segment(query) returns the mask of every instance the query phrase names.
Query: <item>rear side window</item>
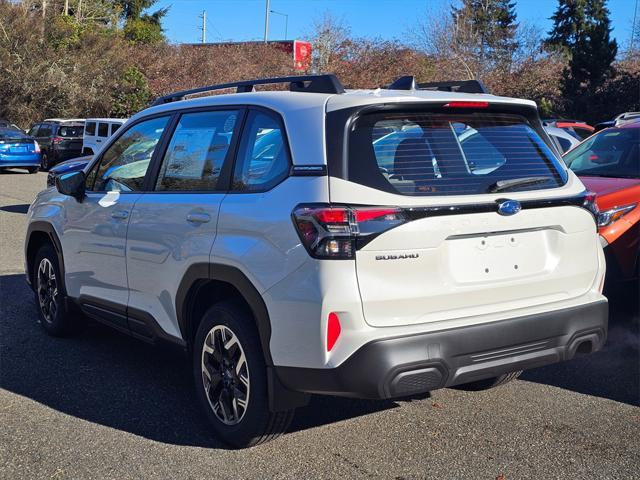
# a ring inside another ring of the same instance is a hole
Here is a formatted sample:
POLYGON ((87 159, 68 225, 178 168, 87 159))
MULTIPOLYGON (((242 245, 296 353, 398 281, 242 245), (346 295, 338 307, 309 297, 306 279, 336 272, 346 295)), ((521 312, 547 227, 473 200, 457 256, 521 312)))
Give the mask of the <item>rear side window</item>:
POLYGON ((85 135, 88 136, 94 136, 96 131, 96 123, 94 122, 87 122, 85 128, 85 135))
POLYGON ((120 128, 121 124, 113 123, 115 124, 111 124, 111 135, 112 135, 120 128))
POLYGON ((214 111, 188 114, 182 115, 174 133, 165 155, 156 185, 156 191, 211 191, 215 189, 224 162, 228 152, 238 115, 238 111, 214 111))
POLYGON ((53 130, 51 125, 47 124, 41 124, 38 131, 38 136, 41 137, 49 137, 53 135, 53 130))
POLYGON ((102 123, 102 122, 98 124, 98 136, 103 137, 108 137, 109 135, 109 124, 107 123, 102 123))
POLYGON ((288 176, 291 162, 285 134, 283 127, 276 115, 260 111, 251 111, 244 130, 234 174, 233 189, 247 192, 266 191, 275 186, 288 176))
POLYGON ((431 195, 456 195, 490 193, 500 191, 517 191, 557 187, 566 182, 566 173, 560 162, 524 116, 509 113, 473 112, 466 109, 461 113, 440 111, 426 112, 385 112, 369 114, 359 117, 349 139, 348 180, 387 192, 418 196, 431 195))

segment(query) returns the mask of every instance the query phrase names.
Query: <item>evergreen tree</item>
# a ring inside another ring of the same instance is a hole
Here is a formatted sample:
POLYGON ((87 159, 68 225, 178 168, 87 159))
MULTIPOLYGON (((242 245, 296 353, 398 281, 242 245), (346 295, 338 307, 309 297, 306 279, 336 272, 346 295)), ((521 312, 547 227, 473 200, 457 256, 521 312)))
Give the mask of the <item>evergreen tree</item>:
POLYGON ((508 68, 512 60, 517 47, 515 36, 518 25, 516 21, 515 2, 511 0, 463 0, 461 8, 452 7, 452 14, 456 30, 456 43, 466 42, 471 52, 477 59, 479 77, 484 72, 496 67, 503 68, 508 68))
POLYGON ((161 8, 152 13, 145 13, 157 3, 157 0, 116 0, 116 4, 120 5, 122 17, 125 23, 124 29, 125 35, 130 40, 141 43, 155 43, 164 39, 161 22, 168 12, 168 8, 161 8))
POLYGON ((599 87, 614 74, 612 65, 617 55, 617 41, 610 38, 611 29, 608 9, 606 7, 606 0, 559 0, 558 8, 552 17, 554 25, 545 44, 550 48, 561 52, 570 60, 563 74, 562 93, 567 101, 571 114, 579 116, 588 115, 590 104, 599 87))

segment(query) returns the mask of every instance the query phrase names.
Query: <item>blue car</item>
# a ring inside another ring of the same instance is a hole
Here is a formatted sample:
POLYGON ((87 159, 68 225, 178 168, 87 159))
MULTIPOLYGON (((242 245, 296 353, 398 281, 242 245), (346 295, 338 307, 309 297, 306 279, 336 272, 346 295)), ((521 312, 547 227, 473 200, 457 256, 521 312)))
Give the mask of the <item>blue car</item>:
POLYGON ((22 168, 26 169, 31 173, 38 172, 41 159, 40 147, 34 138, 12 127, 4 128, 0 127, 0 169, 8 167, 22 168))
POLYGON ((93 158, 93 156, 85 156, 62 162, 56 165, 49 170, 47 180, 47 187, 51 187, 55 185, 55 178, 60 175, 64 173, 68 173, 76 171, 83 170, 87 165, 93 158))

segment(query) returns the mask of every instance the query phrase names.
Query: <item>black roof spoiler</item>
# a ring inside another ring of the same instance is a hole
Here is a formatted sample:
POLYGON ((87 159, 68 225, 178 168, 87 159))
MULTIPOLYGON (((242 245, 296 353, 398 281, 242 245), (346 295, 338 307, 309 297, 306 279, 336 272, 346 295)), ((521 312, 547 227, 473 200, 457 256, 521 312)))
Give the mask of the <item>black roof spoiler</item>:
POLYGON ((488 94, 489 92, 482 82, 478 80, 468 80, 452 81, 438 82, 418 83, 414 76, 402 76, 385 88, 391 90, 429 90, 465 93, 488 94))
POLYGON ((319 74, 317 75, 309 75, 278 77, 235 82, 206 86, 188 90, 179 91, 158 98, 153 102, 152 106, 160 105, 182 100, 189 96, 217 91, 232 88, 236 88, 236 93, 254 92, 256 85, 278 84, 289 83, 289 91, 315 93, 340 94, 345 92, 344 87, 334 74, 319 74))

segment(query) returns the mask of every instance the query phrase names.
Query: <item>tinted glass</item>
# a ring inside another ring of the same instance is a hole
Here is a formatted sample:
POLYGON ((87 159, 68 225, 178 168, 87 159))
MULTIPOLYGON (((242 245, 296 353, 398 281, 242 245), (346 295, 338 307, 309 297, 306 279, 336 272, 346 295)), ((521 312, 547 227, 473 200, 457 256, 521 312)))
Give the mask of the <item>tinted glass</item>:
POLYGON ((121 124, 117 124, 117 123, 115 124, 111 124, 111 135, 117 131, 120 128, 121 124))
POLYGON ((233 189, 243 191, 262 191, 273 187, 287 176, 290 168, 290 158, 287 144, 285 140, 285 134, 280 123, 275 115, 259 112, 251 111, 244 131, 235 171, 233 189))
POLYGON ((380 190, 408 195, 476 194, 494 191, 498 181, 527 178, 527 182, 509 187, 508 191, 540 189, 561 186, 566 180, 566 172, 551 150, 525 118, 520 115, 465 111, 460 113, 440 112, 388 112, 365 115, 359 118, 349 140, 349 180, 380 190))
POLYGON ((96 123, 94 122, 87 122, 85 126, 85 134, 88 136, 94 136, 96 131, 96 123))
POLYGON ((628 178, 640 178, 640 128, 612 128, 603 131, 586 140, 564 157, 566 163, 573 171, 581 175, 628 178))
POLYGON ((561 151, 564 152, 568 151, 571 147, 571 143, 568 139, 561 137, 555 137, 559 144, 561 148, 561 151))
POLYGON ((38 124, 32 126, 28 133, 30 134, 28 135, 34 136, 34 137, 38 135, 38 132, 40 125, 38 124))
POLYGON ((21 142, 26 141, 31 141, 32 137, 20 131, 16 130, 12 128, 0 128, 0 141, 6 142, 13 141, 17 141, 21 142))
POLYGON ((99 123, 98 126, 98 136, 103 137, 108 137, 109 135, 109 124, 107 123, 99 123))
POLYGON ((78 125, 61 125, 58 129, 58 134, 60 137, 64 137, 68 138, 73 137, 83 137, 84 126, 78 125))
POLYGON ((161 117, 139 123, 132 127, 122 135, 105 151, 97 168, 93 170, 89 177, 88 185, 94 182, 92 190, 97 191, 133 191, 140 190, 153 153, 160 139, 168 121, 168 117, 161 117))
POLYGON ((51 125, 47 124, 42 124, 39 129, 38 131, 38 135, 36 136, 43 137, 49 137, 53 135, 53 130, 51 125))
POLYGON ((156 186, 156 190, 164 191, 169 190, 211 191, 215 189, 223 163, 227 155, 238 115, 238 111, 216 111, 187 114, 182 115, 166 152, 156 186))

